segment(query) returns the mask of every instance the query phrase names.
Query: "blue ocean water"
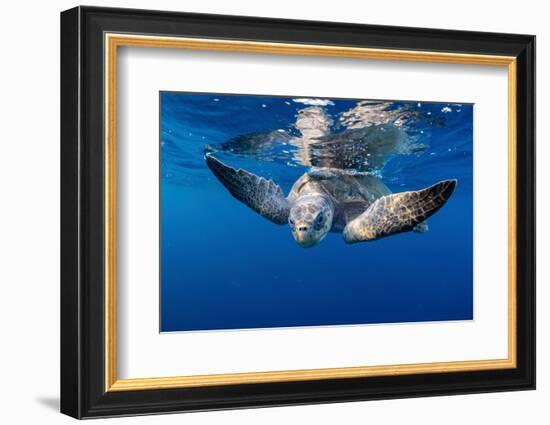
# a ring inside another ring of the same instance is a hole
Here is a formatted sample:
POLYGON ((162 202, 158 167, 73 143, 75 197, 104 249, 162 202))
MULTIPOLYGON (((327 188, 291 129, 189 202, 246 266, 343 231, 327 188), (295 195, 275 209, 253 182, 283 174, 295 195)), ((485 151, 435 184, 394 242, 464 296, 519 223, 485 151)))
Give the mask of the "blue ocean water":
POLYGON ((356 99, 321 99, 263 96, 161 92, 161 127, 160 131, 161 173, 160 227, 161 231, 161 332, 178 331, 460 320, 473 320, 473 105, 420 102, 367 102, 356 99), (339 233, 331 233, 315 247, 305 249, 296 244, 288 226, 275 225, 232 197, 206 166, 204 159, 205 150, 228 164, 274 180, 287 193, 295 180, 312 166, 342 166, 342 152, 349 152, 354 167, 378 177, 394 192, 422 189, 444 179, 458 179, 457 189, 445 206, 428 220, 429 232, 423 233, 409 232, 370 242, 347 245, 339 233), (335 139, 346 148, 315 144, 319 128, 326 134, 343 136, 335 139), (374 131, 362 139, 347 145, 346 131, 369 127, 374 131), (391 151, 380 155, 380 147, 391 151))

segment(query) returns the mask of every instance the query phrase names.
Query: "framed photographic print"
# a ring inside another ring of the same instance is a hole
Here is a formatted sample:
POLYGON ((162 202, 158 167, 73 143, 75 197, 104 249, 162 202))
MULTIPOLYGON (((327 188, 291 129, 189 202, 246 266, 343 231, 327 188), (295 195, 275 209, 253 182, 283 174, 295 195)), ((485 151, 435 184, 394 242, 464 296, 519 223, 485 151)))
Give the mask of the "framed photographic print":
POLYGON ((61 412, 79 418, 529 389, 535 388, 535 233, 534 36, 86 7, 78 7, 61 13, 61 161, 62 165, 61 412))

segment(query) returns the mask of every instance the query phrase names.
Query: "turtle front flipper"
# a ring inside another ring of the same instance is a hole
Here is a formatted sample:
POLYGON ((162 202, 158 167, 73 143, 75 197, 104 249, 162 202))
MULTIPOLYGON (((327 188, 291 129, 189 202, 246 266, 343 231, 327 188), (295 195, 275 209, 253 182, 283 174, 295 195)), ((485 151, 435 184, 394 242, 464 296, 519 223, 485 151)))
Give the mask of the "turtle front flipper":
POLYGON ((353 243, 373 240, 399 233, 409 231, 435 213, 445 204, 452 194, 457 184, 457 180, 444 180, 430 187, 417 191, 396 193, 384 196, 378 199, 372 204, 360 215, 348 223, 344 229, 343 234, 344 240, 348 243, 353 243))
POLYGON ((290 208, 290 203, 285 197, 280 186, 271 181, 253 174, 243 169, 236 169, 225 164, 213 157, 210 153, 205 154, 206 163, 212 172, 234 197, 264 217, 276 224, 287 224, 290 208))

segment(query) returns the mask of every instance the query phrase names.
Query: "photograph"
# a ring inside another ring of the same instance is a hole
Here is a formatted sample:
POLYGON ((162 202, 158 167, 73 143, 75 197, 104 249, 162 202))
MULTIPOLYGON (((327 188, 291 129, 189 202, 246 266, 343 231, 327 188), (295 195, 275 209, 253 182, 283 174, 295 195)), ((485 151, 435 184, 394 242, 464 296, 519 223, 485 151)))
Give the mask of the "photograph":
POLYGON ((422 101, 388 100, 177 92, 160 92, 160 331, 164 332, 374 324, 412 322, 473 320, 473 112, 476 105, 422 101))

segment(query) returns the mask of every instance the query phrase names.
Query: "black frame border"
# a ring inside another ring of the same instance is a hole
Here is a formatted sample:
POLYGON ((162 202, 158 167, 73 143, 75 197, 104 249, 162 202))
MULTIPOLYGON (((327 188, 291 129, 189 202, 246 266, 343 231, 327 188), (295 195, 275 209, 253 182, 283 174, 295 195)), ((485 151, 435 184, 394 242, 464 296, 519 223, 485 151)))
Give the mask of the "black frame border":
POLYGON ((86 7, 81 6, 61 13, 61 412, 76 418, 84 418, 318 403, 535 389, 535 36, 525 35, 365 25, 126 9, 86 7), (517 366, 513 369, 340 379, 152 390, 105 392, 104 377, 104 170, 104 42, 104 32, 110 32, 340 46, 511 56, 517 57, 517 366))

